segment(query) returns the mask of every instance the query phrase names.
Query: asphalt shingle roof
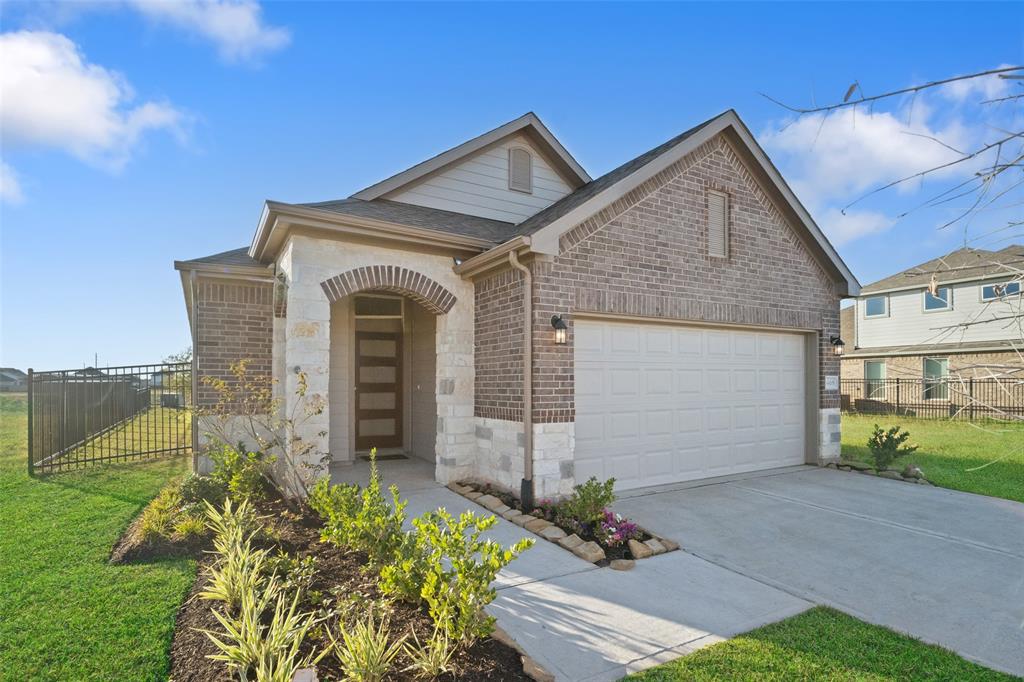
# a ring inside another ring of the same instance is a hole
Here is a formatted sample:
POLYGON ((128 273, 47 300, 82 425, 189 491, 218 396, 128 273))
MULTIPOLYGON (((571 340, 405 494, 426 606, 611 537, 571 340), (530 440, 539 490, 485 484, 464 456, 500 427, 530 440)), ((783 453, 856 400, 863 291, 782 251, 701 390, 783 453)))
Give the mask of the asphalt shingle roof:
POLYGON ((367 200, 349 198, 340 200, 321 202, 297 204, 299 206, 359 217, 374 219, 482 239, 496 244, 505 241, 515 235, 515 225, 511 223, 464 214, 381 199, 367 200))
POLYGON ((218 265, 267 267, 250 257, 248 253, 250 247, 244 247, 185 261, 184 263, 218 265))
POLYGON ((863 287, 862 294, 874 293, 902 287, 927 286, 934 275, 938 283, 953 280, 983 279, 1007 274, 1011 272, 1024 270, 1024 245, 1011 245, 999 251, 991 251, 965 247, 908 269, 863 287))

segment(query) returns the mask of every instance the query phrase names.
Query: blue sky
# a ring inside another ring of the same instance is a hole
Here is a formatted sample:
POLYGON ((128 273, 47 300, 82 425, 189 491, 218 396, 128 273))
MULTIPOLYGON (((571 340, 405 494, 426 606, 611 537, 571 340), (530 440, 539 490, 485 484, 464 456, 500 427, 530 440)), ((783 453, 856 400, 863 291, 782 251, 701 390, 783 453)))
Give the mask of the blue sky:
MULTIPOLYGON (((836 101, 856 79, 868 95, 926 80, 1022 62, 1023 5, 1011 3, 813 4, 398 4, 207 2, 164 4, 129 0, 96 4, 1 3, 3 63, 44 64, 55 72, 43 86, 0 99, 3 127, 0 228, 0 364, 45 369, 80 366, 98 353, 101 364, 152 362, 189 344, 181 287, 171 262, 249 244, 264 199, 315 202, 344 196, 532 109, 593 176, 598 175, 724 109, 737 109, 864 284, 946 252, 1007 222, 1006 210, 981 215, 965 229, 936 230, 949 212, 919 212, 894 223, 894 217, 941 185, 918 185, 864 202, 846 219, 837 210, 874 186, 920 164, 946 160, 947 149, 906 131, 939 135, 956 147, 990 139, 996 126, 1019 125, 1019 109, 976 105, 985 92, 1009 86, 996 82, 891 103, 849 119, 796 121, 758 93, 796 104, 836 101)), ((971 244, 999 249, 1007 244, 987 238, 971 244)), ((3 88, 18 86, 0 73, 3 88)))

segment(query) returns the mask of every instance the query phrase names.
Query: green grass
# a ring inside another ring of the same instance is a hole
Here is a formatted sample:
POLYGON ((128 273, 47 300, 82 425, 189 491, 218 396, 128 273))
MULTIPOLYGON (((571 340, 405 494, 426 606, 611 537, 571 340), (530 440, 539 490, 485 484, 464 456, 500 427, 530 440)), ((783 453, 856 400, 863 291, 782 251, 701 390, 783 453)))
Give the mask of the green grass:
POLYGON ((194 561, 176 560, 133 566, 112 566, 107 563, 110 548, 129 523, 169 478, 185 472, 187 462, 182 459, 109 465, 33 478, 27 476, 25 398, 0 395, 0 516, 3 520, 0 546, 0 680, 165 680, 169 669, 168 653, 176 611, 195 577, 194 561))
POLYGON ((842 458, 870 462, 867 441, 876 423, 884 429, 898 424, 911 433, 910 442, 919 445, 918 451, 907 457, 900 458, 892 467, 903 467, 910 463, 920 467, 928 480, 938 486, 1024 502, 1024 423, 968 422, 920 419, 879 415, 855 415, 843 414, 842 419, 842 458))
POLYGON ((818 607, 797 616, 758 629, 632 676, 627 679, 648 681, 757 680, 828 680, 832 681, 935 680, 963 682, 1018 679, 971 663, 949 651, 856 619, 831 609, 818 607))

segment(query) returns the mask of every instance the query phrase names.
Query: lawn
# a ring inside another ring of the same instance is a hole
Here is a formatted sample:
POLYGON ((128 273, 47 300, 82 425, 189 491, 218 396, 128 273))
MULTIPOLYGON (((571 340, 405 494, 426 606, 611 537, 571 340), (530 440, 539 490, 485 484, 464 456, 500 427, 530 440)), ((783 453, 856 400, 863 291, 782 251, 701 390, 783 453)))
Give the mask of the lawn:
POLYGON ((179 560, 132 566, 112 566, 106 562, 112 545, 136 514, 170 477, 183 473, 188 465, 184 459, 110 465, 32 478, 26 472, 25 397, 0 395, 0 516, 4 524, 0 542, 0 680, 166 680, 169 648, 176 612, 195 577, 194 562, 179 560))
POLYGON ((899 460, 895 466, 905 466, 909 463, 919 466, 929 481, 943 487, 1024 502, 1024 423, 970 422, 919 419, 881 415, 857 415, 843 414, 842 419, 842 455, 844 459, 868 461, 867 441, 876 423, 884 428, 899 424, 911 433, 911 442, 920 446, 917 452, 899 460))
POLYGON ((818 607, 799 615, 758 629, 627 678, 646 681, 755 680, 800 680, 863 681, 902 680, 985 681, 1018 679, 968 662, 950 651, 927 644, 884 628, 868 624, 829 608, 818 607))

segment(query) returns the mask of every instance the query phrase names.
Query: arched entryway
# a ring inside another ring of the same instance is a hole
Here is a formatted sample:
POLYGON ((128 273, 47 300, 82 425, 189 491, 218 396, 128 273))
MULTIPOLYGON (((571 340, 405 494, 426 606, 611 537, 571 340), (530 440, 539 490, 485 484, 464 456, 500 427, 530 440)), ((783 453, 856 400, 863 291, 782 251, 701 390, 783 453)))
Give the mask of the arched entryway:
POLYGON ((355 268, 320 283, 330 303, 329 433, 328 444, 333 462, 341 464, 354 461, 376 446, 379 456, 416 459, 435 464, 441 450, 437 393, 445 388, 437 351, 439 323, 456 303, 456 297, 445 287, 418 272, 399 266, 378 265, 355 268))

